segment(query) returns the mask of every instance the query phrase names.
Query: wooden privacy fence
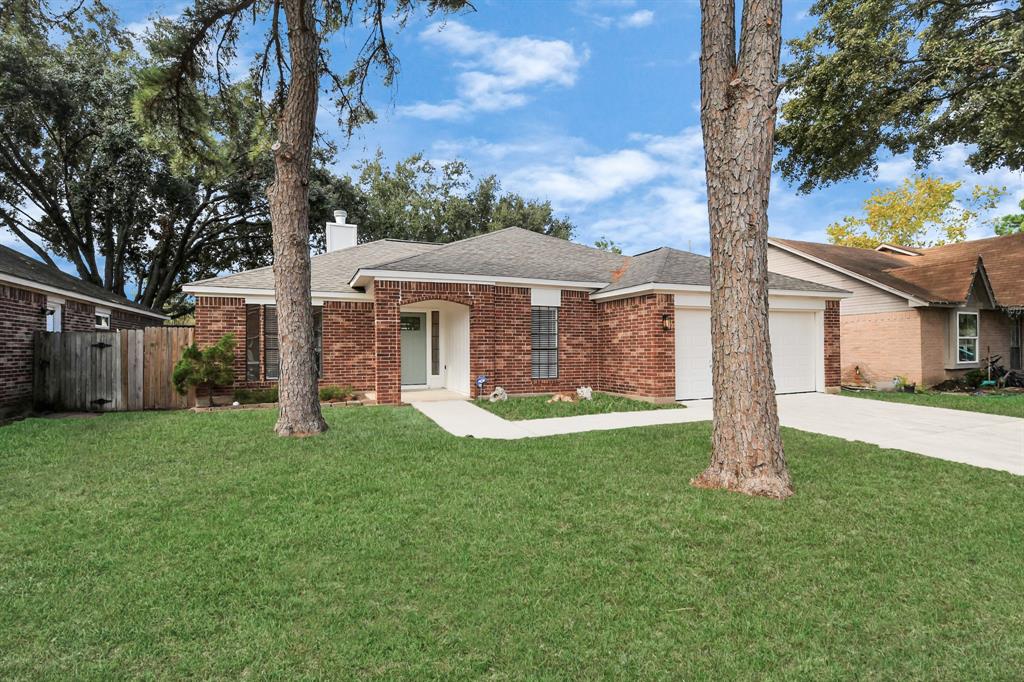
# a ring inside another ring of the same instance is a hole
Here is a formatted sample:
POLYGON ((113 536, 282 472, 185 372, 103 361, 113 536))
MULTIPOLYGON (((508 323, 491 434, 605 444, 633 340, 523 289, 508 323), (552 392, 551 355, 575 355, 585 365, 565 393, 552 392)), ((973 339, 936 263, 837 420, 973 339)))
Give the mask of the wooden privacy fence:
POLYGON ((153 327, 140 330, 124 330, 113 332, 36 332, 34 348, 34 399, 37 406, 64 410, 131 411, 149 409, 181 409, 189 407, 193 400, 193 395, 179 396, 172 383, 172 372, 183 351, 193 340, 193 329, 189 327, 153 327))

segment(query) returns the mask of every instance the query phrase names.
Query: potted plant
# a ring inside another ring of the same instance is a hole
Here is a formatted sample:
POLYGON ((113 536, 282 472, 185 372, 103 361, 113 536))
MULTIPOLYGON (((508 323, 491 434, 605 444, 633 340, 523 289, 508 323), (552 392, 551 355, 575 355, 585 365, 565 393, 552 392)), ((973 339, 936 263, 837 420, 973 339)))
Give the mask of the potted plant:
POLYGON ((198 389, 203 388, 207 391, 208 406, 213 407, 213 388, 230 385, 234 378, 234 355, 235 339, 233 334, 226 334, 214 345, 202 350, 194 343, 185 349, 181 358, 175 366, 171 377, 178 394, 185 395, 192 386, 198 389))

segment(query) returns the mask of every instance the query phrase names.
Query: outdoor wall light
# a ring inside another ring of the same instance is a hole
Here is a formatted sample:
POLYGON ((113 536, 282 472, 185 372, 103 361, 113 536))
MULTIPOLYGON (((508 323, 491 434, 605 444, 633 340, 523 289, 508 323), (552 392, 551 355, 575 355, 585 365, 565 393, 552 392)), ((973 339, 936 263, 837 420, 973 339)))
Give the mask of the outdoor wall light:
POLYGON ((669 314, 663 314, 661 318, 662 327, 664 331, 671 331, 674 327, 674 319, 673 315, 669 314))

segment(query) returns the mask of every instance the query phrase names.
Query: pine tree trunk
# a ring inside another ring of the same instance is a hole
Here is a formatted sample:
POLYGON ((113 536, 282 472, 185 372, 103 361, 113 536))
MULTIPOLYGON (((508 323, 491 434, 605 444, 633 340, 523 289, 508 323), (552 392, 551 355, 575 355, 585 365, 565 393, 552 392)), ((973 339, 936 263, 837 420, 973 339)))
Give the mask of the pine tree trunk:
POLYGON ((734 0, 702 0, 701 95, 701 118, 704 142, 711 244, 711 312, 714 404, 711 464, 692 484, 700 487, 717 488, 782 499, 793 493, 781 442, 771 360, 768 320, 767 254, 768 211, 781 41, 781 0, 750 0, 743 5, 740 48, 737 56, 734 0))
POLYGON ((311 0, 282 0, 288 31, 291 77, 283 110, 278 122, 278 140, 273 146, 275 162, 275 179, 268 191, 273 240, 275 289, 278 320, 280 364, 279 383, 279 415, 275 430, 281 436, 303 436, 322 432, 328 429, 321 413, 317 387, 317 372, 314 363, 314 344, 309 247, 309 213, 308 188, 319 86, 318 50, 319 42, 311 0))

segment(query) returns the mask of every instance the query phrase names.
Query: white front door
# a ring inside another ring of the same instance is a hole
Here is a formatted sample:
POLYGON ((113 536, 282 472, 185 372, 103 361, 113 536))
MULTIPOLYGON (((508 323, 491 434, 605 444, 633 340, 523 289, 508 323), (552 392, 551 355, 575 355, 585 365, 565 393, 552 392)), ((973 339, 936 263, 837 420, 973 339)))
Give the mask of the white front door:
MULTIPOLYGON (((817 375, 818 357, 823 351, 817 327, 820 323, 818 315, 811 311, 770 311, 769 316, 769 331, 772 345, 773 367, 777 393, 814 392, 817 388, 817 375)), ((713 394, 710 311, 706 309, 680 309, 676 311, 675 333, 676 341, 676 400, 684 400, 711 398, 713 394)))

